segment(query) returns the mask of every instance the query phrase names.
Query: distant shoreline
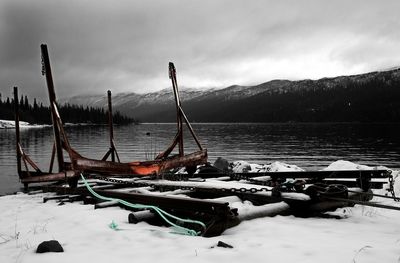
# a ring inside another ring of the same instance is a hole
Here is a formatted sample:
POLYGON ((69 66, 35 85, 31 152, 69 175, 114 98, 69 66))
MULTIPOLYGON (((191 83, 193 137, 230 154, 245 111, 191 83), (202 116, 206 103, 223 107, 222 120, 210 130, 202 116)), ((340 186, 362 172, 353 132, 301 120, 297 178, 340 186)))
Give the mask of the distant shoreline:
MULTIPOLYGON (((399 124, 400 126, 400 121, 396 122, 195 122, 191 121, 191 124, 213 125, 226 124, 233 125, 238 124, 242 125, 249 124, 255 125, 260 124, 285 124, 289 125, 294 124, 342 124, 399 124)), ((159 124, 163 125, 164 124, 177 124, 174 122, 142 122, 139 124, 145 124, 143 125, 152 124, 159 124)))
MULTIPOLYGON (((348 124, 371 125, 400 125, 400 121, 398 122, 191 122, 191 124, 196 125, 344 125, 348 124)), ((32 124, 24 121, 20 121, 20 128, 41 128, 52 127, 52 124, 32 124)), ((67 127, 97 126, 106 126, 109 124, 103 123, 65 123, 64 126, 67 127)), ((15 129, 15 120, 0 120, 0 129, 15 129)), ((143 124, 144 125, 155 125, 153 124, 162 125, 175 125, 175 122, 142 122, 138 123, 131 123, 137 125, 143 124)), ((118 125, 117 123, 113 125, 118 125)))
MULTIPOLYGON (((20 124, 20 128, 24 129, 27 128, 41 128, 52 127, 52 125, 50 124, 32 124, 24 121, 20 121, 19 124, 20 124)), ((66 127, 70 127, 93 126, 106 126, 109 124, 103 123, 64 123, 65 128, 66 127)), ((0 120, 0 129, 15 129, 15 121, 13 120, 0 120)), ((113 124, 116 125, 120 125, 118 124, 113 124)))

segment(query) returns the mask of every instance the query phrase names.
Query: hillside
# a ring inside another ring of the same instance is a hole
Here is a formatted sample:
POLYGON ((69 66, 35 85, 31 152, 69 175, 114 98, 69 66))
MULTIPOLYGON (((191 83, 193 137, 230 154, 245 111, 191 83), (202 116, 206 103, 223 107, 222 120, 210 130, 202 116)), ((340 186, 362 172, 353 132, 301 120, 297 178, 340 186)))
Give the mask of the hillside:
MULTIPOLYGON (((400 121, 400 68, 387 71, 373 72, 364 74, 312 80, 291 81, 287 80, 274 80, 254 86, 231 86, 220 90, 212 89, 203 91, 191 89, 181 89, 181 98, 185 111, 191 120, 197 122, 313 122, 344 121, 376 122, 380 121, 395 122, 400 121)), ((122 113, 136 118, 143 122, 173 122, 175 118, 175 110, 172 89, 170 88, 156 92, 144 94, 128 93, 117 94, 113 98, 114 108, 122 113)), ((106 96, 77 96, 69 99, 68 103, 98 107, 106 104, 106 96)))

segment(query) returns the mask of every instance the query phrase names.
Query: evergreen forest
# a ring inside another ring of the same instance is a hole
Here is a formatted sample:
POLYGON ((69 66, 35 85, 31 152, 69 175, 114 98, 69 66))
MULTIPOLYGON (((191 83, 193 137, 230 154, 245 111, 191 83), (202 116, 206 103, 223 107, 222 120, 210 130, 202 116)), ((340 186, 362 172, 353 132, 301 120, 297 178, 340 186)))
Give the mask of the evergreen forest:
MULTIPOLYGON (((64 104, 59 107, 59 112, 64 123, 69 123, 104 124, 108 123, 107 111, 102 108, 87 107, 68 104, 64 104)), ((30 102, 27 96, 22 95, 19 101, 19 106, 20 120, 28 122, 32 124, 51 124, 51 113, 49 107, 37 102, 36 98, 33 99, 33 103, 30 102)), ((3 100, 0 93, 0 120, 14 120, 14 99, 8 97, 3 100)), ((116 124, 127 124, 136 122, 134 118, 123 116, 119 111, 113 113, 113 122, 116 124)))

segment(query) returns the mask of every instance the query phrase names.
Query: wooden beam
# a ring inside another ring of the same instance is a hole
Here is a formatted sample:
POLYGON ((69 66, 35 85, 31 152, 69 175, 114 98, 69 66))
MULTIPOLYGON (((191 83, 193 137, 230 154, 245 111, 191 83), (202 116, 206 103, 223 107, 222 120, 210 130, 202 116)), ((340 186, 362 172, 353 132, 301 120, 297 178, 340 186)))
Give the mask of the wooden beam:
POLYGON ((20 146, 20 137, 19 118, 19 111, 18 92, 18 87, 14 87, 14 105, 15 121, 15 125, 16 145, 16 149, 17 167, 17 171, 19 176, 21 173, 22 168, 21 167, 21 153, 19 148, 20 146))
POLYGON ((59 172, 64 171, 64 160, 63 155, 62 144, 57 119, 55 105, 56 101, 56 97, 51 69, 49 57, 47 47, 47 45, 43 44, 41 46, 42 61, 47 84, 49 97, 51 113, 53 126, 53 130, 56 148, 56 150, 59 172))

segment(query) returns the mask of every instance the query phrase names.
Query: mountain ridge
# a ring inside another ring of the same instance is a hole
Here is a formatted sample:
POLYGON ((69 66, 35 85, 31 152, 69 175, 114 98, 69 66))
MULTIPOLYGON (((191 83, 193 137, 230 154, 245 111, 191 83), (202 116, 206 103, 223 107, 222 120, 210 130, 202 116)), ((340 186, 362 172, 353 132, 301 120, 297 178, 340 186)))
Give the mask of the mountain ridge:
MULTIPOLYGON (((314 121, 318 113, 312 114, 307 111, 323 113, 330 103, 328 94, 338 100, 337 105, 329 106, 340 110, 345 105, 344 101, 351 99, 358 105, 363 105, 363 101, 371 101, 371 96, 379 91, 379 87, 385 88, 388 94, 384 96, 389 104, 397 103, 394 99, 400 99, 398 95, 400 79, 400 67, 385 71, 377 71, 361 74, 322 78, 315 80, 307 79, 294 81, 278 79, 251 86, 232 85, 222 89, 212 89, 200 90, 184 88, 180 88, 180 96, 184 109, 190 119, 201 122, 230 121, 246 122, 246 115, 249 120, 258 122, 271 121, 314 121), (295 110, 309 117, 305 118, 287 113, 291 110, 295 110), (325 99, 329 102, 323 103, 319 102, 318 95, 321 99, 325 99), (357 92, 361 92, 363 98, 357 98, 357 92), (229 113, 236 114, 230 117, 229 113), (335 98, 340 94, 341 98, 335 98), (283 104, 278 105, 278 101, 283 104)), ((155 92, 142 94, 132 93, 119 93, 113 95, 113 107, 122 113, 138 119, 143 122, 175 122, 175 108, 172 87, 155 92)), ((107 96, 77 96, 64 101, 71 104, 81 104, 94 107, 107 107, 107 96)), ((346 116, 335 118, 341 121, 363 121, 364 117, 358 112, 358 118, 350 119, 346 116)), ((319 115, 318 120, 323 122, 323 117, 319 115)), ((327 116, 326 121, 332 120, 327 116)), ((360 111, 359 107, 355 111, 360 111)))

